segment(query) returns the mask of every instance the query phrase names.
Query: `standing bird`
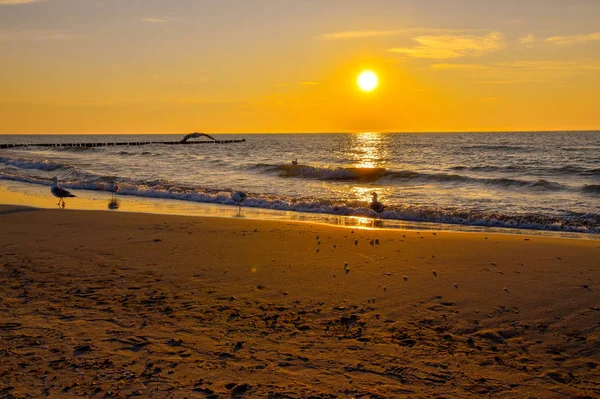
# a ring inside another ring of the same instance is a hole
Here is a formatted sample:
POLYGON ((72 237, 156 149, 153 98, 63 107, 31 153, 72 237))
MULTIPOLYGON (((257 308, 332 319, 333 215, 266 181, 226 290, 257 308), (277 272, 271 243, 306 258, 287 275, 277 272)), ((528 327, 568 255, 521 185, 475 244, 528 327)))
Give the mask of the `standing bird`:
POLYGON ((370 208, 381 218, 381 215, 385 208, 385 207, 382 203, 378 201, 378 196, 376 192, 372 192, 372 200, 370 204, 370 208))
POLYGON ((51 192, 55 197, 59 198, 59 201, 57 205, 60 207, 65 208, 66 204, 65 203, 64 198, 69 197, 77 197, 58 185, 58 180, 56 176, 52 178, 53 182, 51 188, 51 192))
POLYGON ((234 192, 231 197, 233 201, 237 204, 239 208, 238 212, 238 216, 240 216, 241 212, 241 203, 245 201, 247 197, 247 194, 243 192, 234 192))
POLYGON ((108 207, 110 209, 117 209, 121 206, 117 198, 116 194, 120 187, 116 181, 117 180, 112 180, 110 184, 108 185, 107 190, 111 192, 111 199, 109 200, 108 207))
POLYGON ((292 160, 292 165, 297 166, 298 164, 297 158, 292 160))
POLYGON ((115 180, 112 180, 108 187, 108 191, 112 193, 112 198, 114 199, 116 196, 117 191, 121 188, 115 180))

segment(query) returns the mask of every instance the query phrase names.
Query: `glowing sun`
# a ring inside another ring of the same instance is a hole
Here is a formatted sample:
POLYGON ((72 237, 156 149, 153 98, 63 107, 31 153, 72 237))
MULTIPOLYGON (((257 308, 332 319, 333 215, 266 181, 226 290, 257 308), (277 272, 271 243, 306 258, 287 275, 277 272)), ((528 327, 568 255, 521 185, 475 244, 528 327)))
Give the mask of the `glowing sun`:
POLYGON ((357 80, 357 85, 361 90, 366 92, 370 92, 376 89, 379 84, 379 80, 377 74, 370 70, 364 70, 358 75, 357 80))

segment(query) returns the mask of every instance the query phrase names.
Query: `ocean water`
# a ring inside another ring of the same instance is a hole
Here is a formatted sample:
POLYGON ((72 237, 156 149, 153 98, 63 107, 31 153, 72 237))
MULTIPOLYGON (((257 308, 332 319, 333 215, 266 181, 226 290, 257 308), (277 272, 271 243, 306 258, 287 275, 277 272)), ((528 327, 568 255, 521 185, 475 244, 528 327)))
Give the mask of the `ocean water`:
MULTIPOLYGON (((214 135, 223 140, 245 138, 247 142, 221 145, 176 145, 114 146, 90 148, 76 147, 28 147, 0 150, 0 179, 47 185, 53 176, 58 176, 63 186, 71 189, 106 190, 113 179, 119 181, 121 195, 167 198, 209 203, 233 204, 230 194, 241 189, 250 195, 244 206, 341 215, 372 216, 368 205, 372 192, 377 192, 386 209, 382 218, 466 225, 596 233, 600 233, 600 132, 540 132, 536 133, 433 133, 288 134, 214 135), (291 160, 298 158, 298 166, 292 165, 291 160)), ((30 136, 0 135, 0 143, 34 143, 142 141, 173 141, 184 135, 56 136, 30 136)))

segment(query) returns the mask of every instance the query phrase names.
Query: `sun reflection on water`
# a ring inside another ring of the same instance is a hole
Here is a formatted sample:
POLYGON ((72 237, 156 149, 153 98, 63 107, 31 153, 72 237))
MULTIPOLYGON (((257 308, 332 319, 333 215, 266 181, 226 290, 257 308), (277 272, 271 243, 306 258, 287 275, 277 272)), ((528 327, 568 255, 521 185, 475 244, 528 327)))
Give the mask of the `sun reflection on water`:
POLYGON ((377 168, 384 167, 390 157, 389 146, 389 138, 385 134, 374 132, 365 132, 361 133, 352 134, 352 142, 351 146, 353 150, 354 160, 354 167, 359 168, 377 168))

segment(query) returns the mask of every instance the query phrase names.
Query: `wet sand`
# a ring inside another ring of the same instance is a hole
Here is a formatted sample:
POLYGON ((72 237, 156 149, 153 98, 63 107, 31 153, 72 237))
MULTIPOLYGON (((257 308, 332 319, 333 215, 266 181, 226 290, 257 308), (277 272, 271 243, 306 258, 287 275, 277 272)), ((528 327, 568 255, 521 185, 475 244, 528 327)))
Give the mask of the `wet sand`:
POLYGON ((492 234, 351 229, 306 223, 62 210, 43 210, 0 205, 0 397, 94 397, 329 398, 340 397, 383 398, 493 397, 498 398, 591 398, 600 396, 600 241, 492 234))

